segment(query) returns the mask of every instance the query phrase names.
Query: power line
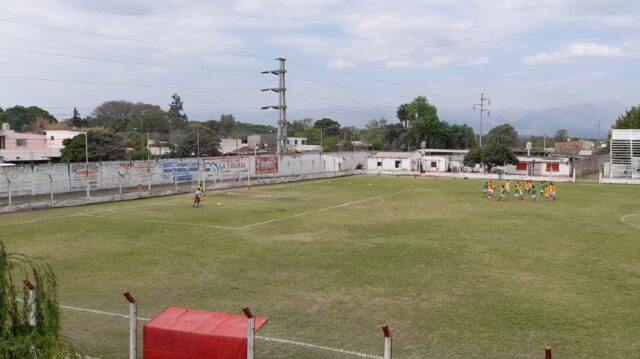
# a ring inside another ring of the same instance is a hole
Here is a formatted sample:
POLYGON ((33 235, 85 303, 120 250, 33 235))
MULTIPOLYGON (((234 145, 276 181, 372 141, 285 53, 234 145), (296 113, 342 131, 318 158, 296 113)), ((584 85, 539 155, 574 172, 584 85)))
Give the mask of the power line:
POLYGON ((272 60, 272 58, 263 56, 246 54, 222 51, 181 45, 164 43, 156 41, 146 40, 113 35, 104 34, 96 32, 78 30, 62 27, 38 24, 16 20, 4 19, 0 19, 0 22, 16 24, 40 28, 73 33, 106 38, 128 41, 141 43, 144 44, 172 48, 176 48, 199 51, 214 53, 222 55, 240 57, 252 59, 272 60))
POLYGON ((289 78, 324 85, 339 88, 355 91, 382 95, 395 97, 400 98, 407 98, 404 96, 378 91, 371 90, 353 87, 336 84, 331 83, 327 82, 314 80, 306 78, 295 76, 289 76, 289 78))
POLYGON ((344 103, 361 105, 366 106, 375 106, 375 104, 360 102, 359 101, 347 100, 337 98, 321 97, 323 96, 308 95, 297 93, 291 96, 295 96, 308 98, 317 99, 328 101, 340 102, 344 103))
POLYGON ((93 57, 78 55, 47 52, 31 50, 7 48, 0 47, 0 51, 5 51, 27 53, 31 54, 52 56, 68 58, 72 58, 92 61, 116 63, 146 66, 164 67, 169 68, 185 69, 206 71, 215 72, 226 72, 243 73, 258 74, 258 71, 213 68, 181 65, 174 65, 155 63, 150 62, 136 61, 116 59, 93 57))
MULTIPOLYGON (((155 41, 139 39, 88 31, 77 30, 69 28, 39 24, 22 21, 7 19, 0 19, 0 22, 15 24, 59 31, 106 38, 140 43, 144 44, 164 47, 173 49, 177 48, 195 51, 200 51, 214 53, 222 55, 240 57, 252 59, 273 60, 273 58, 264 56, 249 54, 237 53, 217 50, 166 43, 155 41)), ((362 75, 342 73, 325 69, 320 67, 305 64, 296 62, 291 62, 291 64, 317 71, 334 74, 334 75, 362 79, 372 80, 397 86, 405 86, 402 84, 397 83, 362 75)))
POLYGON ((180 89, 189 90, 221 91, 258 91, 254 88, 222 88, 204 87, 182 86, 174 86, 150 84, 130 83, 109 82, 89 81, 67 80, 54 79, 46 78, 28 77, 4 75, 0 75, 0 78, 18 80, 37 81, 75 84, 94 85, 119 86, 131 87, 154 88, 180 89))

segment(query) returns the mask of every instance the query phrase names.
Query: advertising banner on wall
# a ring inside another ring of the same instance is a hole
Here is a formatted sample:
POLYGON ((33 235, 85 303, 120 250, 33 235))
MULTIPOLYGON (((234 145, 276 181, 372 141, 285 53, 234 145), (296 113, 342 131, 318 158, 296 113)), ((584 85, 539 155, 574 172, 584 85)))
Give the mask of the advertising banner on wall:
POLYGON ((161 176, 165 181, 174 181, 180 182, 196 180, 199 169, 198 159, 182 159, 180 160, 163 160, 159 163, 162 169, 161 176))
POLYGON ((213 157, 205 158, 205 173, 209 176, 218 176, 228 174, 242 173, 246 173, 249 169, 249 157, 239 157, 232 156, 228 157, 213 157))
POLYGON ((278 156, 259 156, 261 157, 256 157, 255 162, 256 173, 263 174, 278 173, 278 156))
POLYGON ((78 190, 86 188, 88 180, 90 188, 98 188, 98 165, 94 163, 89 164, 89 166, 85 168, 84 164, 78 163, 80 164, 72 164, 71 169, 71 188, 74 190, 78 190))

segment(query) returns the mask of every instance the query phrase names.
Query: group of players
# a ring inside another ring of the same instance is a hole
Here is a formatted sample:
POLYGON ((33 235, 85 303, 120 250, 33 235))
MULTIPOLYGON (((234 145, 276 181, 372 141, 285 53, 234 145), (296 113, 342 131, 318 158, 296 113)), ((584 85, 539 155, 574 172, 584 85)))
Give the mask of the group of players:
MULTIPOLYGON (((518 180, 516 181, 514 187, 514 195, 516 200, 524 200, 525 193, 526 194, 530 195, 531 201, 537 201, 537 193, 540 193, 544 197, 545 201, 555 201, 557 193, 555 183, 551 182, 541 182, 538 190, 531 180, 526 180, 523 187, 518 180)), ((484 181, 482 188, 482 198, 492 199, 496 190, 496 186, 490 181, 484 181)), ((500 188, 498 201, 506 201, 510 193, 511 185, 511 181, 509 180, 502 184, 500 188)))

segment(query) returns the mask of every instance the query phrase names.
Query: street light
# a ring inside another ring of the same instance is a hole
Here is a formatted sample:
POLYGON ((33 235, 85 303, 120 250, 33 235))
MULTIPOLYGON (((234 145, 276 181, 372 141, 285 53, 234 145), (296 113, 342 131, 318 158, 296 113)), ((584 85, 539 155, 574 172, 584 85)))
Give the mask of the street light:
POLYGON ((90 198, 90 185, 88 177, 88 131, 84 133, 85 135, 85 170, 86 190, 86 196, 90 198))

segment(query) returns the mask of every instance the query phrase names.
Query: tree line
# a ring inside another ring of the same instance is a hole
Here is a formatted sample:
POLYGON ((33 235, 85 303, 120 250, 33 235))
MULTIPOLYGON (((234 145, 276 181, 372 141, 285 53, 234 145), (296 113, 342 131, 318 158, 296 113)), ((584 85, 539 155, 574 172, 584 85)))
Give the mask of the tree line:
MULTIPOLYGON (((276 126, 260 125, 237 121, 233 114, 222 114, 218 120, 191 121, 184 111, 181 97, 174 93, 166 111, 157 105, 119 100, 103 102, 90 115, 83 117, 75 107, 71 117, 60 121, 48 112, 36 106, 16 106, 5 109, 0 108, 0 122, 10 124, 13 129, 24 132, 41 132, 45 129, 73 128, 88 133, 89 151, 89 161, 139 159, 148 158, 147 145, 169 147, 171 157, 189 157, 197 154, 209 156, 219 155, 219 143, 221 138, 245 138, 253 134, 277 133, 276 126), (147 135, 154 143, 147 144, 147 135)), ((423 96, 418 96, 412 101, 398 106, 395 120, 390 121, 383 117, 369 120, 363 128, 342 125, 336 120, 326 117, 320 119, 306 118, 292 121, 288 127, 288 136, 293 137, 306 137, 308 144, 321 145, 324 152, 364 149, 398 151, 412 151, 420 148, 453 149, 476 149, 478 137, 470 126, 451 124, 439 119, 436 107, 423 96)), ((507 148, 524 148, 527 142, 532 142, 533 148, 539 150, 570 138, 566 129, 560 129, 552 136, 520 136, 510 124, 501 124, 490 130, 483 138, 485 146, 496 146, 507 148)), ((61 160, 66 162, 84 161, 85 134, 66 141, 61 160)), ((640 106, 634 106, 618 119, 612 128, 640 128, 640 106)), ((476 154, 474 158, 483 157, 476 154)))

